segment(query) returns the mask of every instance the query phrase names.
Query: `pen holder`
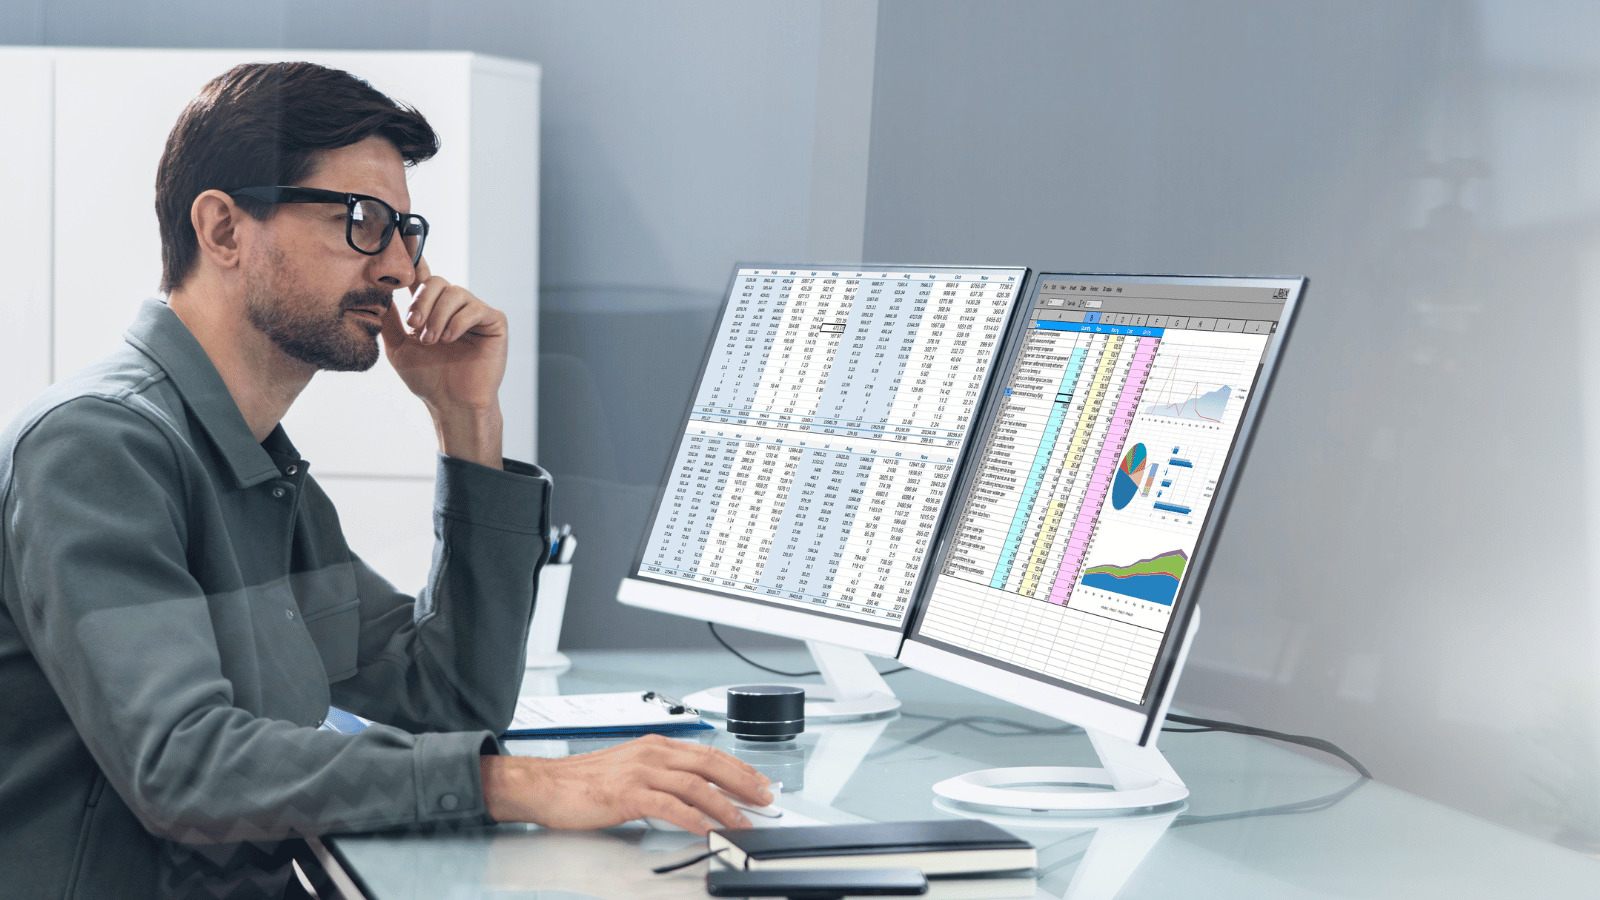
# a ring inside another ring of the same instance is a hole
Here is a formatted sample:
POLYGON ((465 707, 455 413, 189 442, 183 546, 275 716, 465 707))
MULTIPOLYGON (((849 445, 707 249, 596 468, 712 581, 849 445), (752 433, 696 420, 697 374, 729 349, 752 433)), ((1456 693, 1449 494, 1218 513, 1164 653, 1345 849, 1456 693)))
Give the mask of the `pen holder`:
POLYGON ((545 565, 540 573, 534 613, 527 642, 525 665, 527 669, 564 669, 570 667, 570 659, 557 651, 573 564, 552 562, 545 565))

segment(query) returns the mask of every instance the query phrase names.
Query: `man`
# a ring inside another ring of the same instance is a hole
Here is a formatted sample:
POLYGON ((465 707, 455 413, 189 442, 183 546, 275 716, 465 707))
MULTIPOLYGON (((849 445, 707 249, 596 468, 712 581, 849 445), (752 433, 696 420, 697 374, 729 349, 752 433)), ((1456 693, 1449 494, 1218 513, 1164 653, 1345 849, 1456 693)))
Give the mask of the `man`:
POLYGON ((424 119, 345 73, 300 63, 240 66, 210 83, 174 126, 157 177, 166 302, 146 301, 118 354, 47 391, 0 438, 0 874, 8 897, 277 896, 296 889, 290 863, 305 835, 436 823, 535 822, 554 827, 595 828, 653 815, 701 834, 714 824, 748 824, 718 787, 747 802, 768 803, 767 781, 746 764, 707 747, 655 738, 558 761, 500 756, 495 738, 512 716, 547 519, 548 477, 534 465, 502 460, 497 392, 506 365, 506 316, 426 267, 427 222, 410 211, 404 168, 432 157, 438 142, 424 119), (347 549, 333 509, 278 423, 318 369, 363 370, 376 363, 379 335, 390 363, 431 413, 439 439, 434 570, 417 599, 400 594, 347 549), (331 703, 380 722, 353 737, 317 728, 331 703), (410 297, 404 313, 392 300, 400 289, 410 297))

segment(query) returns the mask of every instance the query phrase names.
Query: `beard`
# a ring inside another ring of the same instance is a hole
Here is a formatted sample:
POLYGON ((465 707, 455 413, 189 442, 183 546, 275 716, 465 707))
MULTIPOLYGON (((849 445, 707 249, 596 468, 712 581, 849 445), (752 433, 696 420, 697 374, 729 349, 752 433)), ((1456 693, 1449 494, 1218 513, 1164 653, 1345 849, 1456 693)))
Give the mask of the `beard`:
POLYGON ((327 312, 312 296, 304 292, 288 291, 258 283, 251 286, 246 297, 248 319, 252 325, 291 358, 321 370, 359 373, 373 367, 379 355, 378 338, 381 328, 378 324, 361 320, 359 332, 349 329, 345 313, 360 307, 375 307, 385 311, 392 302, 392 292, 379 288, 351 291, 342 297, 336 309, 327 312))

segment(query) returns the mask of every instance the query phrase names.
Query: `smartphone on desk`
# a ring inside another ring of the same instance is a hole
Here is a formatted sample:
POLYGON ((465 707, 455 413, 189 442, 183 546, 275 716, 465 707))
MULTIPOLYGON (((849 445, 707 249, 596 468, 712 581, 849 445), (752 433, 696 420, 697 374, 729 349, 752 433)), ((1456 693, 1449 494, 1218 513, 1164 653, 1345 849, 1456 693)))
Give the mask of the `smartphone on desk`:
POLYGON ((928 891, 928 883, 922 872, 916 868, 747 870, 714 868, 707 871, 707 890, 710 895, 720 897, 786 897, 795 900, 835 900, 848 896, 922 895, 928 891))

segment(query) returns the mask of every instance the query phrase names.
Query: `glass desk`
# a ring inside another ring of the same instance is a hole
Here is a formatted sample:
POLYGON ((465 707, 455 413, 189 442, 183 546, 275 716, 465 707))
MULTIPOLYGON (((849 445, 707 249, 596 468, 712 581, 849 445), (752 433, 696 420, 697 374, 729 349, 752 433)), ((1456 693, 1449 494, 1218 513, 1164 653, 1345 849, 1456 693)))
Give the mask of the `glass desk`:
MULTIPOLYGON (((1185 807, 1149 817, 1049 820, 993 819, 1039 848, 1037 879, 990 884, 935 885, 930 897, 1129 898, 1268 898, 1567 897, 1600 895, 1600 861, 1371 781, 1343 794, 1358 779, 1335 760, 1323 761, 1264 740, 1222 733, 1166 734, 1158 744, 1192 791, 1185 807), (1298 803, 1302 811, 1271 816, 1258 811, 1298 803)), ((718 730, 699 738, 755 764, 785 786, 778 805, 826 822, 850 822, 943 818, 957 814, 935 804, 932 783, 978 768, 1015 765, 1097 765, 1084 734, 1038 734, 961 718, 991 716, 1053 730, 1061 723, 910 670, 888 679, 905 705, 894 718, 840 725, 812 725, 790 748, 757 749, 718 730)), ((693 835, 633 824, 582 834, 514 824, 445 832, 328 836, 323 847, 370 900, 465 898, 562 900, 706 897, 703 862, 667 875, 653 875, 650 868, 689 857, 705 844, 693 835)), ((678 696, 709 685, 784 680, 751 668, 723 651, 572 652, 573 668, 557 677, 529 672, 523 690, 572 693, 653 689, 678 696)), ((606 741, 511 741, 516 754, 553 756, 599 749, 606 741)), ((797 652, 766 651, 758 658, 778 668, 802 669, 809 657, 797 652)))

